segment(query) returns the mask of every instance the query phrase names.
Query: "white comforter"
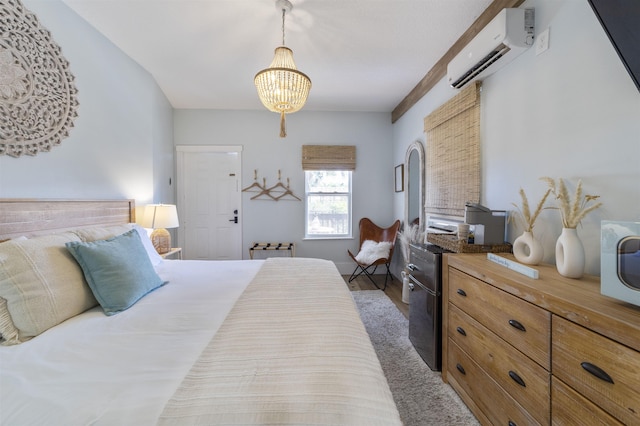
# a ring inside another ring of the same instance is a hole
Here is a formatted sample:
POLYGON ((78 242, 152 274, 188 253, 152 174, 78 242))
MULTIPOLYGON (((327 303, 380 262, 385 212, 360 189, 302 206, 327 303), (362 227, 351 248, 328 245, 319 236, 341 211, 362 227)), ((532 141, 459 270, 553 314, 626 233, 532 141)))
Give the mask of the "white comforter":
POLYGON ((141 300, 133 308, 109 318, 97 307, 69 320, 22 344, 0 348, 0 425, 150 425, 156 423, 164 407, 221 324, 238 298, 264 262, 260 260, 247 261, 166 261, 157 266, 158 274, 170 282, 141 300))
POLYGON ((170 283, 148 295, 127 311, 108 317, 95 308, 69 320, 22 344, 0 348, 0 425, 154 425, 159 422, 174 424, 287 424, 400 425, 400 419, 382 370, 347 289, 332 262, 313 259, 276 259, 261 261, 165 261, 157 267, 158 273, 170 283))

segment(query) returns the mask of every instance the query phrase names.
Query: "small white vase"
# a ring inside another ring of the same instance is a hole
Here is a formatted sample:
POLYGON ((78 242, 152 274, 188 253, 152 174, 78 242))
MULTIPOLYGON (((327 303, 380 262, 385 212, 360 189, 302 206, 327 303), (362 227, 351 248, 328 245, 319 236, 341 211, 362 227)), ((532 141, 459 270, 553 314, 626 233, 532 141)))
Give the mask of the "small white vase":
POLYGON ((542 260, 544 255, 543 245, 533 236, 533 233, 529 231, 525 231, 523 234, 516 238, 513 245, 513 254, 518 261, 526 264, 535 265, 539 264, 542 260))
POLYGON ((406 271, 402 271, 401 273, 403 285, 402 294, 402 302, 406 304, 410 304, 410 290, 411 292, 409 285, 409 275, 406 271))
POLYGON ((584 275, 585 259, 585 254, 583 245, 577 234, 576 228, 563 228, 562 232, 557 241, 555 249, 556 261, 556 266, 559 273, 564 276, 570 278, 580 278, 584 275))

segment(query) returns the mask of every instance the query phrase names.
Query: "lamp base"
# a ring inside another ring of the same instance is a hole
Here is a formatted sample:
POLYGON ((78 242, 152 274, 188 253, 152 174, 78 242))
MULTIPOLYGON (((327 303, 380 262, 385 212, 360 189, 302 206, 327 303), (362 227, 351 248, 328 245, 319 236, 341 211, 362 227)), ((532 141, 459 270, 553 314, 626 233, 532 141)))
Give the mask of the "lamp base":
POLYGON ((163 254, 169 252, 171 248, 171 235, 166 229, 162 228, 157 228, 151 233, 150 238, 154 247, 159 254, 163 254))

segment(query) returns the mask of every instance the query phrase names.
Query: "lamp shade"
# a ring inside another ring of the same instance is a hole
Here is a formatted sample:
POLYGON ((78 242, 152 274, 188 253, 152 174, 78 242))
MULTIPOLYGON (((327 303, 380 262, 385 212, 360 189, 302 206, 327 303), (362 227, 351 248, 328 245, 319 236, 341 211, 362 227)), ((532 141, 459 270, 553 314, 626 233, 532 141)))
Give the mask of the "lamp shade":
POLYGON ((160 228, 175 228, 179 227, 179 223, 176 206, 168 204, 150 204, 145 207, 143 219, 141 225, 145 228, 159 229, 160 228))

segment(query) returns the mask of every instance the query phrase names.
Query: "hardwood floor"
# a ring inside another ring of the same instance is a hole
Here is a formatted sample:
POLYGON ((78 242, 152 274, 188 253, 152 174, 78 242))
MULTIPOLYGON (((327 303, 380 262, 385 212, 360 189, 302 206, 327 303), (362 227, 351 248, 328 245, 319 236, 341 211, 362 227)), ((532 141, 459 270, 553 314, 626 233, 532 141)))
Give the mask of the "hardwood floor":
MULTIPOLYGON (((409 305, 402 302, 402 282, 394 278, 392 282, 388 282, 385 293, 394 303, 407 319, 408 317, 409 305)), ((375 290, 377 289, 366 276, 359 276, 350 283, 348 281, 349 275, 343 275, 345 282, 351 291, 370 290, 375 290)), ((382 288, 384 287, 384 275, 375 275, 374 278, 375 282, 382 288)))

